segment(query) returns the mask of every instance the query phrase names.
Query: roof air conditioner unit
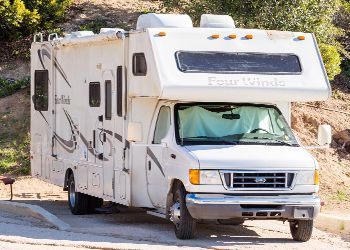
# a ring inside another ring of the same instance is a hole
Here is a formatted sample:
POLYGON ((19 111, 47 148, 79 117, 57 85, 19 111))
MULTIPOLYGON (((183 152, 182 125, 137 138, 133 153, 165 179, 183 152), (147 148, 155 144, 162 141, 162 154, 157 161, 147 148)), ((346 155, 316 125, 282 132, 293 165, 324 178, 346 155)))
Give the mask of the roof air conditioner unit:
POLYGON ((235 28, 235 24, 234 21, 231 16, 227 15, 217 15, 207 14, 203 14, 201 17, 200 23, 200 27, 207 28, 235 28))
POLYGON ((187 15, 183 14, 179 15, 175 14, 160 14, 150 13, 148 14, 144 14, 139 16, 136 29, 155 28, 192 28, 193 24, 191 18, 187 15))

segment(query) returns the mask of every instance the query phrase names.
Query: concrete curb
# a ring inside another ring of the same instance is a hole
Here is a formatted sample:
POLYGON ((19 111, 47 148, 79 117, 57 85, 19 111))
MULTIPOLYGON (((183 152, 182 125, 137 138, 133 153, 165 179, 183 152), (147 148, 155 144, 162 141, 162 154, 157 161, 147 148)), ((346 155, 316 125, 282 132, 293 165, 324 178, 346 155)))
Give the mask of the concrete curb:
POLYGON ((0 200, 0 210, 2 210, 10 213, 14 213, 23 216, 30 216, 46 222, 58 229, 61 230, 67 230, 71 227, 69 225, 58 218, 41 207, 40 206, 23 203, 16 202, 10 201, 6 201, 0 200))
POLYGON ((346 234, 350 233, 350 215, 349 217, 345 217, 329 214, 320 213, 317 218, 315 222, 315 224, 316 228, 335 233, 346 234))

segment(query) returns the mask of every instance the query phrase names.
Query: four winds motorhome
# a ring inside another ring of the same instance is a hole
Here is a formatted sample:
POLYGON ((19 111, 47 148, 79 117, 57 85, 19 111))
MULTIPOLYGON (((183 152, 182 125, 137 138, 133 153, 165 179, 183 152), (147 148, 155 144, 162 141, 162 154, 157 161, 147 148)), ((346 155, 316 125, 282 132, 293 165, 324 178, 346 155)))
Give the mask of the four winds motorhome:
MULTIPOLYGON (((305 33, 234 28, 234 21, 228 16, 202 15, 200 27, 193 27, 190 17, 186 15, 146 14, 139 17, 136 30, 126 31, 116 28, 103 28, 98 35, 88 31, 75 32, 62 38, 52 33, 46 42, 39 33, 31 46, 31 170, 33 176, 62 187, 68 191, 68 204, 73 214, 83 214, 91 212, 106 200, 129 206, 146 208, 150 214, 169 219, 174 225, 176 236, 181 239, 193 238, 197 220, 213 220, 227 224, 238 224, 255 219, 289 221, 292 237, 298 241, 306 241, 311 237, 313 222, 320 209, 320 200, 318 196, 318 163, 299 143, 291 128, 291 102, 327 100, 331 91, 314 35, 305 33)), ((322 125, 319 130, 319 141, 323 146, 329 143, 329 126, 322 125)))

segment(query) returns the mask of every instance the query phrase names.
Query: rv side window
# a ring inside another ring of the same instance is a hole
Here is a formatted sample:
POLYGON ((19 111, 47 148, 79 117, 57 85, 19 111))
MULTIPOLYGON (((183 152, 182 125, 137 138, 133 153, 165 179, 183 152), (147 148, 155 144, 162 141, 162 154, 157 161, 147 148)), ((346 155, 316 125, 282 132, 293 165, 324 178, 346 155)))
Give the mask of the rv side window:
POLYGON ((123 90, 122 86, 123 82, 123 68, 122 66, 118 66, 117 69, 117 115, 120 117, 122 117, 123 113, 123 90))
POLYGON ((100 91, 100 83, 98 82, 90 82, 89 85, 89 103, 90 107, 99 107, 100 105, 101 94, 100 91))
POLYGON ((133 68, 133 74, 136 76, 145 76, 147 72, 147 68, 146 59, 144 53, 134 53, 133 56, 133 65, 132 70, 133 68))
POLYGON ((177 51, 175 55, 179 70, 185 73, 232 73, 241 74, 246 73, 255 74, 253 73, 262 74, 291 74, 289 75, 297 74, 301 74, 302 68, 298 56, 294 54, 283 53, 279 54, 264 53, 224 52, 202 51, 177 51))
POLYGON ((162 139, 166 136, 170 127, 171 121, 171 112, 170 108, 166 106, 162 106, 160 109, 157 120, 155 129, 154 136, 153 144, 160 144, 162 139))
POLYGON ((36 70, 34 74, 34 106, 35 110, 42 111, 47 111, 48 109, 48 70, 36 70))
POLYGON ((112 95, 111 82, 112 81, 108 80, 106 81, 105 82, 105 119, 107 120, 111 120, 112 114, 112 95))

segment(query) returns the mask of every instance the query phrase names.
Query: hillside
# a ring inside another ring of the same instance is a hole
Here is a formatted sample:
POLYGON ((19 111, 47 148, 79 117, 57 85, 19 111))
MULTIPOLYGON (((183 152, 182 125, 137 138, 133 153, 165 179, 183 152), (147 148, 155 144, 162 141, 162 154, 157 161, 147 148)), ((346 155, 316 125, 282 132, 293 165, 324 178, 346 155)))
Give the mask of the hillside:
POLYGON ((333 84, 333 98, 325 102, 311 103, 319 108, 310 107, 299 103, 293 103, 292 127, 304 146, 316 145, 317 129, 319 124, 330 124, 333 130, 333 140, 330 149, 313 149, 308 151, 318 160, 320 168, 320 190, 321 196, 326 203, 325 209, 330 210, 338 210, 350 212, 350 148, 345 145, 350 145, 350 115, 327 110, 321 108, 325 108, 343 111, 350 113, 350 88, 340 88, 337 82, 344 81, 350 85, 350 79, 344 76, 339 76, 333 84))
MULTIPOLYGON (((317 128, 319 124, 330 124, 334 132, 334 139, 330 149, 314 149, 309 151, 318 159, 320 166, 320 175, 321 183, 320 192, 322 197, 326 202, 325 210, 338 210, 350 212, 350 142, 346 144, 346 135, 350 139, 350 115, 338 112, 325 110, 320 108, 329 108, 350 113, 350 78, 344 75, 339 75, 333 83, 333 98, 326 102, 312 103, 316 108, 297 103, 293 104, 292 126, 305 146, 316 144, 317 128), (348 87, 341 87, 346 83, 348 87)), ((28 174, 29 153, 28 146, 29 120, 30 110, 28 89, 24 89, 14 95, 0 99, 0 174, 6 172, 12 174, 28 174)), ((58 25, 57 32, 62 33, 70 32, 74 30, 88 29, 96 31, 101 27, 120 27, 129 29, 135 26, 137 18, 140 14, 148 12, 158 8, 157 1, 139 0, 135 1, 129 0, 75 0, 67 16, 67 22, 58 25)), ((0 77, 20 79, 29 74, 29 60, 8 60, 0 62, 0 77)))

